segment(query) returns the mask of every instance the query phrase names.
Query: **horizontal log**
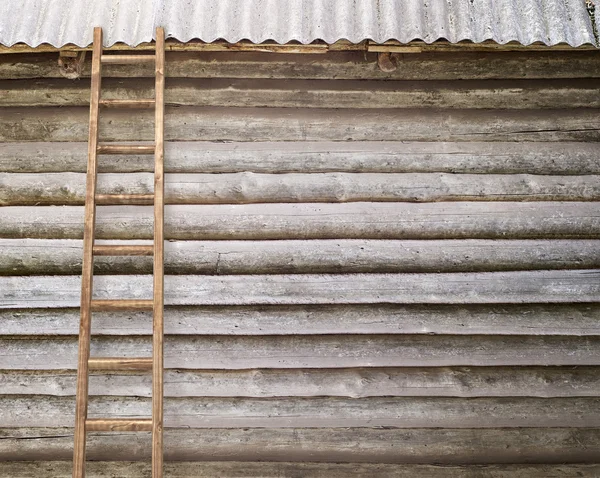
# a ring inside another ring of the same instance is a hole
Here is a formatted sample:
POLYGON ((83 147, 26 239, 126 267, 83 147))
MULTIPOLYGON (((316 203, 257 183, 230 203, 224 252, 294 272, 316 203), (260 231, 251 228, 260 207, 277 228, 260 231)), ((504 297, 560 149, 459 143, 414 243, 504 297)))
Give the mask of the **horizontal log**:
MULTIPOLYGON (((166 306, 165 334, 178 335, 260 335, 377 334, 533 335, 568 335, 573 336, 600 335, 600 304, 561 304, 543 305, 539 304, 465 305, 427 305, 370 304, 362 305, 220 306, 204 306, 196 307, 166 306)), ((79 333, 79 308, 67 309, 0 309, 1 329, 5 335, 32 335, 36 336, 75 335, 79 333)), ((104 335, 142 335, 149 334, 150 314, 143 312, 96 312, 94 316, 93 333, 104 335)))
MULTIPOLYGON (((267 369, 228 371, 208 370, 165 370, 165 397, 252 397, 261 398, 284 397, 347 397, 354 398, 377 397, 542 397, 597 397, 600 386, 599 367, 463 367, 417 368, 304 369, 267 369)), ((5 371, 0 374, 0 388, 5 395, 75 396, 76 372, 72 371, 5 371)), ((92 373, 89 380, 90 396, 126 396, 151 397, 151 377, 146 375, 113 372, 108 374, 92 373)))
MULTIPOLYGON (((165 305, 233 305, 270 304, 277 305, 300 304, 374 304, 379 303, 418 304, 423 303, 444 304, 567 303, 600 301, 600 269, 578 270, 472 273, 416 274, 282 275, 214 276, 182 275, 165 277, 165 305)), ((0 277, 0 308, 59 308, 76 307, 80 305, 81 279, 77 276, 36 276, 34 280, 28 276, 0 277)), ((145 304, 152 291, 152 275, 105 275, 96 277, 94 283, 94 303, 116 303, 120 301, 145 304)), ((99 306, 96 310, 117 310, 105 308, 99 306)))
MULTIPOLYGON (((361 52, 330 52, 325 55, 280 54, 240 52, 167 52, 165 67, 167 77, 212 78, 260 78, 357 79, 448 80, 513 78, 518 79, 557 78, 600 78, 600 62, 595 52, 536 52, 485 53, 455 53, 445 52, 395 55, 398 60, 398 68, 386 73, 377 67, 377 54, 361 52)), ((40 54, 22 54, 0 55, 0 79, 49 78, 62 78, 56 59, 56 53, 40 54)), ((154 73, 152 65, 103 65, 102 77, 152 77, 154 73)), ((91 59, 89 54, 84 64, 82 76, 89 77, 91 69, 91 59)))
MULTIPOLYGON (((493 201, 600 201, 600 175, 568 176, 454 174, 446 173, 376 173, 266 174, 246 172, 229 174, 167 174, 165 178, 165 203, 170 204, 238 204, 261 203, 338 203, 367 201, 384 202, 493 201)), ((0 173, 0 206, 23 205, 82 205, 85 201, 86 175, 82 173, 0 173)), ((150 173, 120 174, 98 174, 96 204, 109 204, 106 200, 100 201, 107 195, 114 196, 127 194, 146 195, 152 204, 154 185, 154 175, 150 173)), ((111 204, 149 204, 141 200, 137 202, 119 202, 113 197, 111 204)))
MULTIPOLYGON (((167 79, 164 102, 171 106, 287 107, 328 108, 459 108, 471 109, 599 108, 600 102, 594 80, 571 79, 565 80, 455 81, 399 81, 299 80, 287 79, 283 80, 197 79, 167 79)), ((89 105, 89 83, 55 79, 37 80, 0 81, 0 107, 80 106, 89 105)), ((154 96, 154 80, 150 78, 120 79, 108 79, 103 80, 103 101, 112 106, 126 100, 146 101, 154 96)))
MULTIPOLYGON (((165 344, 165 367, 181 369, 225 369, 274 368, 278 369, 297 368, 485 366, 600 366, 600 337, 516 336, 453 336, 327 335, 320 336, 235 337, 215 336, 193 336, 167 337, 165 344)), ((75 370, 77 365, 77 337, 10 338, 0 340, 0 370, 75 370)), ((151 337, 94 337, 91 348, 93 356, 120 356, 127 357, 151 355, 151 337)))
MULTIPOLYGON (((165 107, 165 141, 457 141, 461 142, 476 141, 600 141, 600 114, 595 108, 532 110, 495 110, 492 114, 486 110, 446 109, 350 109, 195 107, 165 107)), ((88 132, 89 107, 53 107, 49 108, 1 108, 0 113, 0 141, 7 142, 40 141, 87 141, 88 132)), ((128 110, 106 110, 99 118, 103 141, 151 141, 154 137, 154 113, 144 110, 132 115, 128 110)))
MULTIPOLYGON (((218 476, 222 478, 238 478, 242 476, 249 478, 269 478, 293 476, 309 476, 315 478, 337 478, 375 476, 379 478, 478 478, 484 476, 488 478, 563 478, 567 476, 592 476, 600 473, 600 465, 588 464, 554 465, 423 465, 336 463, 332 464, 326 463, 228 462, 171 462, 164 465, 165 475, 173 478, 218 476)), ((72 474, 72 461, 53 461, 31 462, 15 461, 0 463, 0 475, 15 478, 36 478, 48 472, 54 478, 70 478, 72 474)), ((130 478, 143 478, 151 475, 151 464, 140 462, 106 462, 86 462, 86 476, 93 478, 105 478, 117 476, 126 476, 130 478)))
MULTIPOLYGON (((446 272, 478 272, 507 270, 566 269, 587 269, 600 268, 600 240, 466 240, 397 241, 393 240, 320 240, 302 241, 290 240, 268 241, 170 241, 165 243, 165 273, 170 274, 217 274, 348 273, 446 272)), ((0 239, 0 275, 68 275, 81 273, 83 251, 81 240, 11 239, 0 239)), ((96 274, 152 274, 152 258, 135 257, 127 252, 142 241, 97 241, 97 249, 104 254, 95 253, 94 265, 96 274)), ((152 247, 150 242, 146 242, 138 247, 152 247)), ((151 250, 145 256, 151 256, 151 250)))
MULTIPOLYGON (((228 461, 305 461, 331 463, 348 462, 353 463, 446 464, 487 464, 494 463, 525 464, 538 463, 547 464, 584 463, 597 464, 600 444, 600 429, 589 428, 473 429, 430 429, 340 428, 220 429, 167 429, 165 431, 165 457, 167 461, 204 461, 208 455, 211 460, 228 461)), ((0 430, 0 460, 71 460, 73 447, 72 428, 17 428, 0 430)), ((129 433, 102 435, 91 433, 87 438, 87 460, 150 460, 150 437, 129 433)))
MULTIPOLYGON (((466 239, 600 238, 600 209, 596 203, 588 202, 493 202, 386 203, 306 204, 208 205, 169 205, 165 207, 165 239, 170 240, 258 240, 325 239, 466 239)), ((83 234, 84 206, 10 206, 0 208, 0 238, 80 239, 83 234)), ((153 208, 149 206, 105 206, 97 208, 96 239, 153 239, 153 208)))
MULTIPOLYGON (((508 142, 500 144, 492 142, 451 143, 447 142, 253 142, 228 143, 187 141, 183 142, 166 142, 165 147, 165 172, 170 173, 230 173, 234 172, 277 173, 351 172, 374 173, 427 173, 436 172, 482 174, 512 174, 571 175, 600 174, 600 164, 597 160, 597 145, 592 143, 570 142, 508 142)), ((86 172, 87 156, 87 142, 32 142, 28 143, 4 143, 0 149, 0 172, 25 173, 86 172)), ((113 173, 132 172, 153 172, 153 160, 146 155, 110 155, 99 158, 99 172, 113 173)))
MULTIPOLYGON (((179 428, 303 428, 327 427, 336 428, 361 427, 429 428, 531 428, 543 427, 600 428, 600 416, 597 412, 600 402, 599 397, 558 398, 474 398, 466 400, 462 398, 378 397, 355 399, 329 397, 317 398, 213 398, 184 397, 180 398, 166 398, 164 404, 164 427, 179 428)), ((0 427, 66 427, 72 424, 75 397, 21 396, 0 396, 0 427)), ((89 431, 104 431, 108 428, 123 426, 123 430, 128 430, 130 425, 148 427, 145 417, 150 415, 152 399, 136 397, 90 397, 88 415, 95 425, 89 431), (94 417, 102 417, 106 422, 95 421, 94 417), (121 424, 122 418, 129 421, 121 424)))

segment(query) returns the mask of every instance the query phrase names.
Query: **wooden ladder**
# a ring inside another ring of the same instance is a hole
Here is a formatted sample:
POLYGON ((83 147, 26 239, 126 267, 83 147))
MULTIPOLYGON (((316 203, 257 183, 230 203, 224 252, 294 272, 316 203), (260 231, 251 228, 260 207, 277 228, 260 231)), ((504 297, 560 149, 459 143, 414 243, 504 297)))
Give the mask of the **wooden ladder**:
POLYGON ((156 28, 155 55, 140 55, 102 54, 102 28, 94 28, 93 42, 90 118, 84 228, 81 308, 74 445, 73 478, 85 477, 86 445, 86 432, 91 431, 152 431, 152 477, 159 478, 163 476, 163 328, 164 278, 163 264, 164 248, 164 194, 163 171, 164 143, 164 70, 165 55, 164 28, 156 28), (89 370, 121 370, 152 371, 152 418, 88 418, 88 386, 89 370), (153 357, 132 358, 120 357, 90 357, 91 314, 95 311, 153 311, 153 357), (93 286, 93 268, 94 256, 153 256, 153 300, 94 300, 92 296, 93 286), (154 246, 139 245, 127 246, 95 245, 95 229, 96 205, 113 205, 117 204, 138 205, 154 204, 154 246), (96 194, 97 166, 97 154, 154 154, 155 160, 154 194, 131 194, 109 195, 96 194), (136 108, 155 108, 155 145, 98 144, 98 121, 99 107, 136 108), (134 64, 152 61, 155 65, 155 98, 142 100, 104 100, 100 98, 102 64, 134 64))

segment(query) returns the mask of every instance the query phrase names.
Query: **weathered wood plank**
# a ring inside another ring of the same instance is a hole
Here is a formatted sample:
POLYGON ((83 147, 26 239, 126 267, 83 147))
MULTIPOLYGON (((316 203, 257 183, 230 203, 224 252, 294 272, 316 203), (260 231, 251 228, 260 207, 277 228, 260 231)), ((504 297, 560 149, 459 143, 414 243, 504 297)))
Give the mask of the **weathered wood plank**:
MULTIPOLYGON (((481 239, 588 238, 600 238, 600 208, 593 202, 496 202, 385 203, 305 204, 211 205, 170 205, 165 207, 165 237, 169 240, 269 240, 314 239, 481 239)), ((46 206, 10 206, 0 208, 0 238, 29 238, 78 239, 82 237, 83 224, 83 206, 50 207, 46 206)), ((98 208, 96 235, 97 239, 152 239, 152 206, 103 206, 98 208)))
MULTIPOLYGON (((290 79, 280 80, 202 79, 168 79, 164 102, 171 106, 287 107, 326 108, 472 108, 477 109, 596 108, 600 107, 600 100, 595 81, 582 79, 556 80, 468 81, 401 81, 297 80, 290 79)), ((31 80, 0 80, 0 107, 81 106, 89 104, 89 85, 84 82, 75 82, 65 79, 31 80)), ((150 78, 136 79, 108 79, 103 82, 103 100, 143 100, 154 97, 154 81, 150 78)))
MULTIPOLYGON (((404 368, 306 369, 264 369, 225 371, 211 370, 165 370, 165 397, 255 397, 260 398, 283 397, 349 397, 353 398, 402 396, 421 397, 543 397, 597 397, 600 389, 599 367, 451 367, 423 368, 404 368)), ((75 396, 75 371, 2 371, 0 375, 0 386, 3 395, 75 396)), ((108 374, 94 373, 90 375, 90 396, 126 396, 151 397, 151 376, 142 374, 112 372, 108 374)))
MULTIPOLYGON (((278 305, 301 304, 366 304, 385 303, 408 304, 491 304, 520 303, 571 303, 600 301, 600 269, 579 270, 499 272, 480 273, 408 274, 368 274, 326 275, 322 274, 219 276, 181 275, 165 277, 165 305, 234 305, 269 304, 278 305)), ((80 276, 36 276, 35 282, 28 276, 0 277, 0 308, 58 308, 77 307, 80 300, 80 276)), ((101 275, 94 282, 94 299, 107 300, 145 300, 152 289, 152 277, 148 275, 101 275)))
MULTIPOLYGON (((218 476, 222 478, 275 478, 290 477, 337 478, 373 476, 380 478, 563 478, 571 476, 589 476, 600 475, 600 465, 590 464, 554 465, 465 465, 461 466, 421 465, 337 463, 333 464, 302 463, 252 462, 165 462, 165 475, 175 478, 204 478, 218 476)), ((49 472, 53 478, 70 478, 72 474, 72 463, 56 461, 34 462, 0 462, 0 474, 14 478, 37 478, 49 472)), ((150 475, 150 464, 141 462, 88 462, 86 466, 86 476, 101 478, 124 476, 131 478, 144 478, 150 475)))
MULTIPOLYGON (((266 174, 246 172, 227 174, 168 174, 165 179, 165 200, 167 204, 238 204, 261 203, 309 203, 314 202, 337 203, 366 201, 387 202, 491 201, 600 201, 600 175, 570 176, 451 174, 447 173, 374 173, 266 174)), ((21 205, 80 205, 85 203, 85 173, 0 173, 0 206, 21 205)), ((98 194, 153 194, 153 177, 151 173, 120 174, 100 174, 98 178, 98 194)))
MULTIPOLYGON (((290 240, 268 241, 170 241, 165 244, 165 270, 167 274, 218 274, 347 273, 447 272, 479 272, 509 270, 564 269, 587 269, 600 268, 600 240, 487 240, 467 239, 463 240, 396 241, 392 240, 320 240, 302 241, 290 240)), ((0 239, 0 275, 68 275, 81 273, 82 244, 80 240, 12 239, 0 239)), ((152 259, 148 257, 116 256, 95 256, 95 274, 152 274, 152 259)), ((98 241, 97 244, 131 247, 132 242, 137 245, 143 241, 98 241)))
MULTIPOLYGON (((241 52, 166 52, 166 77, 213 78, 263 78, 354 79, 447 80, 482 79, 591 78, 600 78, 600 62, 596 52, 565 52, 452 53, 448 52, 394 55, 398 58, 398 68, 390 72, 382 72, 377 65, 377 55, 373 53, 355 52, 330 52, 324 55, 280 54, 241 52)), ((0 56, 0 79, 49 78, 62 78, 57 62, 57 54, 13 54, 0 56)), ((106 65, 103 69, 103 77, 128 77, 153 76, 152 65, 135 65, 106 65)), ((89 77, 91 60, 88 55, 82 73, 83 77, 89 77)))
MULTIPOLYGON (((167 107, 165 119, 165 141, 437 141, 600 141, 600 114, 596 108, 533 110, 495 110, 493 114, 485 110, 445 109, 369 109, 253 108, 213 107, 167 107)), ((87 107, 56 107, 52 108, 0 108, 0 141, 12 142, 33 141, 85 141, 87 134, 86 122, 89 112, 87 107)), ((104 141, 151 141, 154 134, 154 119, 151 111, 141 111, 135 115, 125 110, 107 110, 100 118, 100 130, 104 141)))
MULTIPOLYGON (((334 397, 314 398, 215 398, 183 397, 179 398, 166 398, 164 403, 165 427, 178 428, 269 428, 328 427, 334 428, 365 427, 427 428, 534 428, 542 427, 595 428, 600 427, 600 416, 597 412, 600 402, 599 397, 548 398, 512 397, 494 398, 398 397, 375 397, 356 399, 334 397)), ((22 396, 0 396, 0 427, 68 427, 73 421, 74 397, 22 396)), ((88 417, 116 418, 144 418, 150 415, 151 399, 137 397, 89 397, 88 417)))
MULTIPOLYGON (((407 334, 504 335, 568 335, 573 336, 600 335, 600 304, 543 304, 459 305, 429 305, 367 304, 358 305, 220 306, 198 306, 194 307, 172 306, 166 308, 168 320, 165 325, 165 333, 175 335, 259 335, 346 334, 407 334)), ((5 335, 78 335, 79 309, 0 309, 0 327, 5 335)), ((130 312, 94 312, 93 331, 102 335, 148 335, 150 313, 130 312)))
MULTIPOLYGON (((492 142, 338 142, 255 142, 226 143, 193 141, 189 142, 166 142, 165 147, 165 172, 170 173, 230 173, 234 172, 279 173, 349 172, 376 173, 426 173, 437 172, 483 174, 512 174, 569 175, 600 174, 600 164, 597 160, 598 145, 592 143, 570 142, 559 143, 551 142, 508 142, 500 144, 492 142)), ((0 172, 25 173, 86 172, 87 143, 67 142, 32 142, 28 143, 0 143, 0 172)), ((109 173, 153 171, 153 166, 147 155, 130 156, 103 155, 99 164, 99 171, 109 173)))
MULTIPOLYGON (((586 463, 598 463, 598 450, 600 446, 600 429, 589 428, 473 429, 391 429, 355 428, 343 429, 311 428, 251 429, 165 429, 165 459, 172 461, 191 460, 205 460, 208 455, 211 460, 240 461, 304 461, 334 463, 340 462, 361 463, 438 464, 541 463, 545 464, 586 463)), ((0 460, 70 460, 72 456, 72 428, 17 428, 0 430, 0 460)), ((120 433, 101 435, 92 433, 88 438, 87 456, 89 460, 148 460, 150 456, 149 438, 142 434, 120 433)))
MULTIPOLYGON (((215 336, 167 336, 165 346, 165 368, 191 369, 314 368, 474 366, 600 366, 600 337, 516 336, 508 337, 490 336, 354 335, 325 335, 319 336, 237 337, 215 336)), ((77 337, 50 337, 40 338, 8 338, 0 340, 0 370, 56 370, 76 368, 77 337)), ((151 342, 148 337, 95 337, 92 341, 92 356, 150 356, 151 342)))

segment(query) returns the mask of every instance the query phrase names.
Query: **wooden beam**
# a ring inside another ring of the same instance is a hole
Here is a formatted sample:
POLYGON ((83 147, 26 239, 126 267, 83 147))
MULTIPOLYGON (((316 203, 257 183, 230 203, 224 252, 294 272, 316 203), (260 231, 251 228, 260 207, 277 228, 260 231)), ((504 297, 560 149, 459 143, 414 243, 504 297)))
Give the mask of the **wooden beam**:
MULTIPOLYGON (((328 172, 365 173, 439 173, 569 175, 587 175, 600 174, 600 162, 596 160, 598 147, 595 143, 573 142, 504 142, 500 144, 492 142, 395 142, 340 142, 336 141, 316 142, 237 142, 223 143, 187 141, 165 143, 165 153, 169 159, 165 165, 165 173, 228 173, 243 172, 266 173, 324 173, 328 172)), ((27 173, 86 172, 87 142, 17 142, 1 144, 0 153, 0 172, 27 173)), ((145 145, 141 151, 126 150, 132 153, 124 158, 122 146, 116 143, 111 155, 101 158, 98 171, 108 173, 153 172, 153 167, 146 153, 154 154, 154 147, 145 145)), ((108 153, 105 147, 100 153, 108 153)))
MULTIPOLYGON (((375 173, 267 174, 246 172, 226 174, 169 174, 165 179, 165 204, 240 204, 263 203, 343 203, 367 201, 383 202, 493 201, 600 201, 600 175, 565 176, 551 175, 518 175, 427 173, 375 173)), ((83 205, 85 198, 85 175, 81 173, 58 173, 38 174, 0 173, 0 206, 39 205, 83 205)), ((155 199, 152 174, 115 174, 99 174, 96 201, 97 205, 152 205, 155 199)))
MULTIPOLYGON (((194 336, 166 337, 165 367, 179 369, 214 369, 233 370, 257 368, 288 369, 305 368, 401 367, 494 366, 600 366, 600 337, 525 336, 391 335, 330 335, 315 336, 281 336, 263 337, 241 336, 194 336)), ((44 337, 42 341, 36 337, 12 338, 0 339, 2 350, 0 361, 3 370, 73 370, 76 365, 77 342, 75 337, 44 337)), ((108 356, 148 356, 152 353, 150 335, 134 337, 96 337, 91 352, 108 356)))
MULTIPOLYGON (((408 108, 522 109, 599 108, 600 104, 596 86, 597 80, 583 79, 561 80, 490 80, 428 81, 328 80, 270 79, 202 79, 170 78, 165 93, 165 103, 170 106, 208 106, 294 108, 300 104, 306 108, 355 108, 360 109, 379 108, 383 109, 408 108)), ((64 79, 36 79, 17 82, 10 80, 0 81, 0 107, 14 107, 83 106, 89 103, 89 85, 64 79)), ((104 79, 105 89, 99 106, 110 108, 153 108, 154 86, 150 78, 104 79)))
MULTIPOLYGON (((376 66, 377 54, 360 51, 337 51, 316 57, 311 54, 274 54, 256 52, 167 52, 166 57, 166 78, 203 78, 212 81, 217 78, 337 79, 440 80, 499 79, 596 78, 600 77, 600 56, 594 50, 550 51, 525 50, 518 52, 432 52, 422 53, 418 55, 392 53, 392 58, 401 65, 392 72, 383 72, 376 66)), ((19 54, 0 55, 0 79, 49 78, 62 78, 61 74, 56 65, 56 53, 19 54)), ((102 77, 135 78, 154 76, 152 64, 134 65, 104 65, 102 77)), ((90 77, 91 63, 88 59, 83 66, 82 77, 90 77)))
MULTIPOLYGON (((167 274, 216 274, 354 273, 477 272, 511 270, 526 270, 589 269, 600 268, 600 240, 448 240, 443 241, 357 240, 334 240, 220 241, 168 241, 165 245, 165 270, 167 274)), ((82 245, 80 240, 26 239, 0 239, 0 275, 68 275, 80 273, 82 245)), ((151 260, 132 256, 152 256, 152 244, 131 245, 140 241, 102 241, 94 249, 96 274, 150 274, 152 270, 151 260)))
MULTIPOLYGON (((598 367, 418 367, 399 368, 303 369, 260 369, 229 371, 209 370, 165 370, 165 396, 170 397, 253 397, 261 398, 286 397, 346 397, 350 398, 381 397, 538 397, 542 398, 557 397, 596 397, 600 382, 598 367)), ((3 395, 15 395, 72 396, 75 389, 74 371, 2 371, 0 375, 3 395)), ((90 396, 125 396, 150 397, 149 376, 137 373, 112 372, 90 374, 90 396)))
MULTIPOLYGON (((218 476, 222 478, 237 478, 241 475, 260 477, 305 475, 317 478, 342 478, 370 476, 382 478, 474 478, 484 473, 487 478, 561 478, 568 476, 592 476, 600 473, 600 465, 587 464, 547 465, 466 465, 459 466, 429 465, 360 464, 355 463, 343 464, 336 464, 256 462, 178 462, 165 464, 166 476, 179 477, 218 476)), ((57 461, 25 462, 0 462, 0 474, 17 478, 27 478, 49 473, 55 478, 70 478, 70 463, 57 461)), ((150 475, 149 464, 138 462, 108 462, 90 462, 87 466, 90 475, 97 478, 119 476, 126 476, 130 478, 143 478, 150 475)))
MULTIPOLYGON (((169 319, 166 325, 166 334, 187 336, 200 335, 249 336, 271 335, 275 336, 336 334, 347 335, 355 334, 422 335, 487 335, 491 336, 522 335, 538 336, 542 335, 583 336, 600 335, 600 304, 551 304, 451 305, 355 304, 351 305, 216 306, 166 307, 169 319)), ((76 335, 76 309, 28 309, 0 309, 0 320, 6 335, 45 337, 76 335)), ((147 335, 149 331, 149 315, 144 312, 112 312, 95 314, 94 333, 110 336, 147 335)))
MULTIPOLYGON (((373 397, 360 399, 332 397, 298 398, 294 397, 268 398, 183 397, 165 399, 165 427, 172 428, 320 428, 383 427, 406 428, 521 428, 561 427, 572 428, 600 428, 600 415, 596 412, 600 402, 598 397, 542 398, 521 397, 464 398, 444 397, 373 397)), ((0 425, 8 428, 34 426, 48 427, 52 426, 67 427, 72 424, 72 399, 67 397, 29 396, 0 396, 0 425), (22 409, 28 409, 32 414, 23 415, 22 409)), ((86 431, 151 431, 151 419, 144 418, 151 403, 151 399, 136 397, 90 397, 89 406, 90 414, 107 418, 87 418, 86 431)))
MULTIPOLYGON (((176 107, 167 107, 165 111, 165 141, 344 141, 491 141, 495 142, 532 141, 600 141, 600 115, 597 109, 495 110, 492 116, 487 110, 413 109, 336 109, 296 108, 292 116, 288 108, 176 107)), ((3 108, 0 117, 0 141, 9 142, 40 141, 86 141, 88 130, 86 125, 88 110, 83 107, 65 107, 61 108, 3 108)), ((142 110, 133 116, 127 110, 108 109, 99 120, 105 141, 151 141, 154 137, 154 118, 150 111, 142 110)))
MULTIPOLYGON (((363 202, 340 204, 323 203, 227 205, 170 205, 165 208, 165 239, 170 240, 283 240, 300 239, 600 239, 600 210, 594 202, 497 202, 388 203, 367 203, 363 202)), ((45 206, 9 206, 0 208, 0 238, 78 239, 82 237, 82 206, 49 207, 45 206)), ((97 239, 152 239, 152 206, 104 206, 97 220, 97 239)))
MULTIPOLYGON (((408 303, 457 304, 540 303, 600 302, 600 270, 582 270, 425 274, 410 274, 288 275, 221 276, 201 276, 193 275, 167 276, 165 291, 165 304, 170 305, 334 304, 408 303)), ((28 277, 0 277, 0 306, 8 308, 57 308, 76 307, 79 302, 78 276, 65 276, 58 282, 54 276, 37 276, 35 282, 28 277)), ((95 281, 95 298, 91 307, 96 310, 146 310, 148 303, 146 298, 153 278, 143 275, 123 275, 119 276, 96 276, 95 281)))
MULTIPOLYGON (((360 463, 438 464, 442 462, 449 464, 530 463, 542 463, 562 466, 566 463, 597 463, 600 440, 600 429, 557 428, 507 429, 454 429, 316 428, 284 429, 206 429, 188 430, 166 429, 166 456, 171 460, 201 461, 208 455, 212 460, 231 461, 231 457, 246 461, 301 461, 331 463, 347 462, 360 463)), ((30 460, 70 460, 72 453, 72 428, 17 428, 11 430, 0 442, 0 457, 4 460, 19 460, 25 456, 30 460)), ((111 434, 107 436, 92 434, 90 438, 89 454, 90 460, 149 460, 150 455, 146 437, 135 434, 111 434)))

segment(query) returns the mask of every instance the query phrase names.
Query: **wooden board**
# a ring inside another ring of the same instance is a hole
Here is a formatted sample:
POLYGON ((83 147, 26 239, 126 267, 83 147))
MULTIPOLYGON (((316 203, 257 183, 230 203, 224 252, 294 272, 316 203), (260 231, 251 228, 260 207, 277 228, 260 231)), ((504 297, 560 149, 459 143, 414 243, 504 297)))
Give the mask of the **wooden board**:
MULTIPOLYGON (((290 79, 280 80, 204 79, 169 79, 166 86, 165 104, 172 106, 286 107, 333 108, 428 108, 523 109, 550 108, 600 108, 600 100, 594 80, 572 79, 567 80, 459 81, 401 81, 298 80, 290 79)), ((0 107, 80 106, 89 105, 89 87, 88 83, 54 79, 38 80, 32 81, 22 80, 18 82, 0 80, 0 107)), ((150 78, 110 79, 104 81, 103 100, 145 99, 154 97, 154 81, 150 78)))
MULTIPOLYGON (((566 335, 573 336, 600 335, 600 304, 551 304, 451 305, 354 304, 348 305, 229 306, 167 306, 166 333, 176 335, 293 335, 337 334, 423 334, 488 335, 566 335)), ((78 309, 0 309, 0 324, 5 334, 38 336, 77 335, 78 309)), ((149 314, 145 312, 94 312, 93 333, 104 335, 144 335, 149 333, 149 314)))
MULTIPOLYGON (((507 142, 500 144, 492 142, 249 142, 209 142, 188 141, 184 142, 166 142, 165 147, 165 172, 170 173, 231 173, 235 172, 278 173, 352 172, 371 173, 427 173, 436 172, 482 174, 514 174, 571 175, 600 174, 600 164, 597 160, 598 146, 593 143, 571 142, 507 142)), ((25 173, 86 172, 87 143, 75 142, 36 142, 20 143, 3 143, 0 149, 0 172, 25 173)), ((152 162, 148 155, 102 155, 98 170, 107 173, 153 171, 152 162)))
MULTIPOLYGON (((600 269, 581 270, 427 274, 365 274, 331 275, 304 274, 292 275, 206 276, 191 275, 169 276, 165 278, 165 305, 171 305, 330 304, 364 304, 383 303, 416 304, 422 303, 443 304, 563 303, 600 301, 600 269)), ((0 277, 0 308, 55 308, 78 307, 81 282, 79 276, 37 276, 34 282, 28 277, 0 277)), ((152 290, 152 277, 147 275, 106 275, 95 277, 93 299, 148 299, 148 291, 152 290)))
MULTIPOLYGON (((419 141, 600 141, 600 115, 597 109, 496 110, 492 113, 486 110, 434 109, 363 109, 359 110, 294 108, 293 112, 288 108, 179 107, 167 107, 165 111, 165 141, 419 141)), ((3 108, 0 112, 0 141, 11 142, 36 141, 86 141, 87 135, 88 107, 54 107, 50 108, 3 108)), ((135 115, 126 110, 106 110, 100 117, 100 129, 103 141, 151 141, 154 136, 154 118, 150 111, 141 111, 135 115)))
MULTIPOLYGON (((600 429, 555 428, 509 429, 385 429, 361 428, 339 429, 267 429, 165 429, 165 457, 168 461, 205 460, 208 455, 211 460, 288 461, 371 463, 430 464, 443 462, 448 464, 531 463, 559 464, 572 463, 597 463, 600 444, 600 429)), ((0 442, 0 460, 17 460, 25 455, 31 460, 70 460, 72 455, 72 428, 18 428, 1 431, 3 436, 0 442)), ((88 449, 88 460, 131 460, 150 459, 149 435, 126 433, 113 433, 109 435, 90 434, 88 449)))
MULTIPOLYGON (((453 52, 406 54, 397 54, 399 67, 391 72, 382 72, 377 65, 377 54, 361 52, 331 52, 324 55, 280 54, 242 52, 166 52, 166 77, 213 78, 262 78, 357 79, 448 80, 513 78, 518 79, 557 78, 600 78, 600 61, 596 52, 573 51, 565 52, 525 52, 481 52, 461 53, 453 52)), ((39 78, 43 77, 62 78, 57 63, 57 53, 37 54, 22 54, 0 55, 0 79, 39 78)), ((127 77, 154 76, 152 65, 106 65, 103 69, 103 77, 127 77)), ((83 77, 89 77, 91 60, 89 54, 83 67, 83 77)))
MULTIPOLYGON (((214 336, 193 336, 167 337, 165 347, 165 368, 205 369, 294 368, 402 367, 459 366, 545 366, 556 365, 567 366, 600 365, 600 337, 517 336, 507 337, 479 336, 434 336, 410 335, 406 336, 376 335, 324 335, 317 336, 236 337, 214 336)), ((77 338, 73 337, 14 338, 0 339, 0 370, 47 370, 74 369, 76 364, 77 338)), ((98 337, 92 339, 92 356, 149 356, 151 352, 149 337, 98 337)))
MULTIPOLYGON (((594 202, 554 202, 510 203, 490 202, 416 203, 283 204, 237 205, 170 205, 165 207, 165 239, 170 240, 262 240, 319 239, 467 239, 600 238, 600 208, 594 202)), ((43 207, 12 206, 0 208, 0 238, 33 238, 78 239, 82 237, 83 206, 43 207)), ((152 239, 152 206, 104 206, 98 208, 96 238, 101 239, 152 239)))
MULTIPOLYGON (((534 428, 543 427, 600 428, 600 416, 597 412, 600 399, 595 397, 547 398, 481 398, 381 397, 358 399, 328 397, 300 398, 192 398, 165 398, 164 405, 165 427, 178 428, 304 428, 326 427, 337 428, 360 427, 427 428, 534 428)), ((72 424, 74 397, 38 397, 0 396, 0 427, 66 427, 72 424)), ((151 399, 135 397, 89 397, 88 418, 142 418, 150 415, 151 399)))
MULTIPOLYGON (((511 367, 363 368, 341 369, 264 369, 219 371, 215 370, 166 370, 165 375, 165 397, 250 397, 264 398, 283 397, 349 397, 354 398, 377 397, 541 397, 595 397, 600 386, 599 367, 511 367)), ((4 396, 14 395, 73 396, 75 391, 75 371, 3 371, 0 375, 0 385, 4 396)), ((150 375, 115 371, 108 374, 98 372, 90 374, 90 396, 127 396, 150 397, 151 384, 150 375)))
MULTIPOLYGON (((229 174, 167 174, 165 180, 165 203, 170 204, 238 204, 261 203, 338 203, 368 201, 385 202, 491 201, 600 201, 600 175, 570 176, 452 174, 446 173, 415 174, 384 173, 263 174, 247 172, 229 174)), ((0 173, 0 206, 21 205, 82 205, 85 199, 85 173, 0 173)), ((98 178, 98 194, 152 194, 154 187, 151 173, 116 174, 100 174, 98 178)))
MULTIPOLYGON (((592 476, 600 473, 600 465, 589 464, 563 465, 476 465, 454 466, 377 464, 339 464, 252 462, 174 462, 165 464, 165 472, 167 476, 175 478, 204 478, 218 476, 222 478, 271 478, 292 477, 337 478, 373 476, 380 478, 500 478, 563 478, 567 476, 592 476)), ((14 478, 36 478, 50 472, 53 478, 71 478, 72 466, 71 462, 47 461, 45 462, 8 462, 0 463, 0 474, 14 478)), ((86 465, 86 476, 98 478, 120 476, 131 478, 146 478, 150 472, 150 465, 142 462, 91 462, 86 465)))
MULTIPOLYGON (((167 274, 218 274, 347 273, 470 272, 483 271, 554 269, 587 269, 600 268, 600 240, 488 240, 466 239, 417 241, 411 240, 290 240, 268 241, 170 241, 165 244, 165 269, 167 274)), ((0 239, 0 275, 62 275, 79 274, 81 270, 82 244, 80 240, 60 239, 0 239)), ((151 257, 95 256, 95 274, 149 274, 153 270, 151 257)), ((148 241, 100 241, 96 244, 129 247, 133 244, 149 244, 148 241)))

